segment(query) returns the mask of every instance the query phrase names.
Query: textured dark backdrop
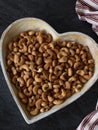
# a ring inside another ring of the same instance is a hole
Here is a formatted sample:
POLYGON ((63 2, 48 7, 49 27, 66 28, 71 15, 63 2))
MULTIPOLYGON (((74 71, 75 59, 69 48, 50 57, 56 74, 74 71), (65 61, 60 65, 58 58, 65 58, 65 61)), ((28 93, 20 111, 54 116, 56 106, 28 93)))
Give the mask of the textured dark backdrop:
MULTIPOLYGON (((15 103, 10 93, 6 83, 2 72, 1 67, 0 68, 0 130, 51 130, 75 130, 76 128, 85 116, 95 109, 96 102, 98 97, 98 80, 93 86, 93 87, 80 98, 76 101, 68 106, 57 112, 31 125, 26 124, 15 103)), ((4 30, 9 24, 17 19, 25 17, 35 17, 40 18, 44 20, 49 23, 52 27, 60 33, 66 32, 69 31, 79 31, 88 34, 98 42, 98 38, 94 32, 92 31, 91 27, 88 23, 79 21, 77 15, 75 11, 75 4, 76 0, 61 0, 57 2, 56 0, 26 0, 0 0, 0 36, 4 30)))

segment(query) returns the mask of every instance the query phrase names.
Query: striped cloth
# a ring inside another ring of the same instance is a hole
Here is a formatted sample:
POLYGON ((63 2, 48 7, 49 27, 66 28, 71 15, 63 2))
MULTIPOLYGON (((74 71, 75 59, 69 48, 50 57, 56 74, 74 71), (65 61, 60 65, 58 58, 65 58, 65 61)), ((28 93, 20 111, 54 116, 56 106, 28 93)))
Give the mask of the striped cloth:
POLYGON ((92 24, 92 28, 97 35, 98 35, 98 0, 77 0, 76 5, 76 11, 80 20, 86 21, 91 24, 92 24))
POLYGON ((97 101, 96 110, 85 117, 76 130, 98 130, 98 103, 97 101))
MULTIPOLYGON (((77 0, 76 5, 76 11, 80 20, 86 21, 91 24, 92 24, 92 28, 97 35, 98 35, 98 0, 77 0)), ((96 110, 85 117, 76 130, 98 130, 98 104, 97 102, 96 109, 96 110)))

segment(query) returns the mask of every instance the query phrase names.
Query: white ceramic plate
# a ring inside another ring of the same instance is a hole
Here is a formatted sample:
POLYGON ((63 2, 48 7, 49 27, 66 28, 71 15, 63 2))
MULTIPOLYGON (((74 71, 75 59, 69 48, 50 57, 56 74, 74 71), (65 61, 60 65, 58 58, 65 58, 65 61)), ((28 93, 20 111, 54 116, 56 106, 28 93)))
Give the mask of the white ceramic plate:
POLYGON ((39 120, 57 111, 66 106, 74 101, 86 92, 96 81, 98 77, 98 52, 97 43, 90 37, 82 33, 76 32, 68 32, 61 34, 57 33, 50 25, 43 21, 39 19, 35 18, 24 18, 19 20, 18 20, 14 22, 9 26, 7 28, 3 33, 1 37, 0 46, 0 55, 1 65, 3 72, 5 78, 8 86, 13 97, 17 105, 25 120, 28 124, 30 124, 39 120), (9 75, 6 70, 7 67, 6 66, 7 45, 10 40, 15 36, 21 32, 28 30, 45 30, 49 33, 52 34, 54 40, 60 39, 61 40, 65 40, 74 41, 84 45, 86 45, 88 46, 93 57, 95 62, 95 69, 93 77, 88 81, 80 92, 75 94, 66 100, 63 104, 54 106, 52 109, 47 112, 42 113, 34 117, 31 117, 27 112, 24 106, 19 100, 17 96, 17 90, 10 81, 9 75))

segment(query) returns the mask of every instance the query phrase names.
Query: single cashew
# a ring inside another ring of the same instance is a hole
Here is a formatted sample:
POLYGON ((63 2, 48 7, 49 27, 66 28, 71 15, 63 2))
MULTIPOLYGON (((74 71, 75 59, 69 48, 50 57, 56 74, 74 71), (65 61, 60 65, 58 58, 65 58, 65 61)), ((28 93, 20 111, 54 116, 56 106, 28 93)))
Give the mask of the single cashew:
POLYGON ((20 52, 24 53, 27 52, 27 47, 23 42, 22 47, 23 48, 19 49, 19 53, 20 52))
POLYGON ((23 69, 27 71, 30 71, 29 66, 25 64, 24 63, 21 67, 20 65, 20 70, 24 70, 23 69))
POLYGON ((50 82, 47 83, 48 85, 49 90, 51 90, 53 87, 52 83, 50 82))
POLYGON ((35 63, 33 62, 31 62, 29 68, 31 71, 35 71, 35 63))
POLYGON ((39 49, 40 45, 39 43, 36 43, 35 46, 36 49, 39 49))
POLYGON ((51 64, 52 63, 47 63, 44 65, 44 69, 47 70, 48 70, 51 64))
POLYGON ((49 105, 47 105, 44 107, 46 112, 47 111, 50 109, 49 105))
POLYGON ((58 93, 59 92, 59 88, 55 88, 53 89, 54 93, 58 93))
POLYGON ((47 106, 47 101, 46 103, 45 101, 41 103, 42 108, 43 107, 47 106))
POLYGON ((91 73, 90 71, 88 75, 83 75, 83 79, 84 78, 87 80, 89 80, 93 75, 92 71, 91 73))
POLYGON ((65 98, 66 97, 66 93, 65 89, 61 89, 61 95, 65 98))
POLYGON ((35 108, 36 109, 32 109, 30 112, 31 115, 34 116, 38 114, 39 113, 39 109, 35 108))
POLYGON ((55 67, 57 63, 57 60, 53 60, 52 62, 52 66, 55 67))
POLYGON ((7 65, 10 66, 11 65, 13 61, 9 60, 7 60, 7 65))
POLYGON ((34 59, 34 55, 29 54, 28 57, 30 61, 33 61, 34 59))
POLYGON ((79 76, 79 80, 83 83, 86 83, 87 81, 87 79, 83 78, 85 77, 79 76))
POLYGON ((43 55, 43 57, 46 57, 44 58, 48 57, 48 53, 46 52, 44 52, 43 55))
POLYGON ((70 89, 71 87, 71 83, 68 81, 65 82, 65 87, 66 89, 70 89))
POLYGON ((33 85, 33 79, 31 78, 29 78, 26 83, 27 87, 29 87, 32 83, 33 85))
POLYGON ((66 98, 69 98, 72 94, 73 93, 69 90, 66 90, 66 98))
POLYGON ((58 100, 54 100, 53 103, 53 104, 58 105, 62 104, 64 101, 65 100, 56 99, 58 100))
POLYGON ((41 108, 42 99, 38 99, 35 104, 36 108, 39 109, 41 108))
POLYGON ((20 36, 24 37, 28 34, 26 32, 22 32, 21 34, 20 32, 20 36))
POLYGON ((45 112, 45 108, 41 108, 40 111, 41 113, 45 112))
POLYGON ((49 43, 48 46, 53 49, 54 49, 55 46, 54 43, 49 43))
MULTIPOLYGON (((53 107, 53 102, 49 102, 49 106, 50 108, 53 107)), ((54 100, 54 99, 53 98, 53 100, 54 100)))
POLYGON ((71 87, 73 88, 73 92, 78 93, 79 91, 79 89, 75 86, 71 87))
POLYGON ((49 71, 49 73, 53 73, 53 68, 54 67, 50 66, 49 71))
POLYGON ((61 65, 57 65, 54 69, 54 74, 57 75, 59 74, 57 73, 60 73, 60 75, 63 69, 63 66, 61 65))
POLYGON ((24 99, 26 97, 20 90, 18 93, 19 98, 24 99))
POLYGON ((59 49, 55 48, 54 47, 54 51, 57 55, 59 53, 59 49))
POLYGON ((76 81, 76 78, 73 76, 69 78, 68 81, 71 82, 76 81))
POLYGON ((32 55, 34 55, 34 56, 38 55, 38 52, 34 50, 32 51, 32 55))
POLYGON ((38 94, 38 90, 40 86, 39 85, 35 85, 33 88, 33 92, 36 96, 38 94))
POLYGON ((86 73, 85 72, 84 70, 77 70, 76 73, 82 76, 86 73))
POLYGON ((60 86, 64 86, 65 84, 65 82, 64 81, 60 79, 59 82, 60 86))
POLYGON ((75 55, 76 62, 79 61, 80 61, 80 57, 77 55, 75 55))
POLYGON ((49 75, 49 81, 52 82, 53 81, 51 72, 49 75))
POLYGON ((32 43, 30 42, 33 42, 33 38, 32 40, 31 36, 27 36, 29 35, 23 37, 27 40, 26 41, 27 45, 32 43))
POLYGON ((86 51, 82 50, 80 51, 80 55, 84 54, 85 52, 86 51))
POLYGON ((18 74, 17 73, 16 69, 15 68, 15 67, 10 68, 12 69, 13 76, 14 75, 18 74))
POLYGON ((76 50, 76 54, 79 54, 80 53, 80 49, 78 47, 76 50))
POLYGON ((31 43, 28 47, 28 53, 32 53, 33 47, 33 45, 31 43))
POLYGON ((39 48, 39 52, 43 53, 45 51, 44 44, 41 44, 39 48))
POLYGON ((47 101, 47 93, 43 92, 42 95, 42 99, 43 101, 47 101))
POLYGON ((43 68, 38 68, 37 72, 40 73, 43 71, 43 68))
POLYGON ((42 89, 38 89, 38 94, 41 95, 42 93, 42 89))
POLYGON ((13 48, 14 53, 15 52, 18 52, 20 50, 18 49, 20 48, 17 47, 13 48))
POLYGON ((33 107, 35 104, 35 99, 32 100, 32 98, 29 98, 28 101, 28 106, 33 107))
POLYGON ((83 85, 82 84, 78 84, 75 86, 79 89, 81 89, 83 85))
POLYGON ((86 53, 85 53, 81 55, 81 58, 84 59, 87 57, 86 53))
POLYGON ((69 49, 67 47, 63 47, 62 49, 61 47, 61 52, 64 51, 67 53, 69 53, 69 49))
POLYGON ((49 91, 49 87, 48 84, 43 84, 42 87, 42 89, 45 93, 48 89, 49 91))
POLYGON ((54 99, 57 99, 60 94, 58 93, 54 93, 53 96, 54 99))
POLYGON ((14 62, 15 64, 19 63, 19 59, 20 61, 19 57, 19 56, 20 55, 16 54, 14 56, 14 62))
POLYGON ((67 42, 67 45, 66 45, 69 49, 72 45, 72 43, 71 42, 67 42))
POLYGON ((88 60, 89 65, 90 64, 95 62, 93 61, 95 60, 92 59, 88 60))
POLYGON ((23 78, 25 82, 29 79, 29 75, 24 74, 23 77, 23 78))
POLYGON ((53 97, 48 95, 48 97, 47 97, 49 102, 51 102, 55 99, 53 97))
POLYGON ((17 78, 17 80, 19 83, 20 87, 23 87, 25 83, 23 78, 22 77, 18 77, 20 78, 17 78))
POLYGON ((81 63, 79 62, 75 62, 74 65, 74 69, 77 69, 78 67, 81 63))
POLYGON ((56 53, 52 50, 51 49, 47 49, 47 53, 52 56, 56 55, 54 54, 56 53))
POLYGON ((83 46, 82 49, 83 50, 87 52, 89 51, 89 50, 88 46, 83 46))
POLYGON ((44 59, 44 61, 46 64, 51 63, 52 63, 52 59, 51 58, 48 58, 44 59))
POLYGON ((17 81, 18 76, 16 75, 12 77, 12 82, 14 85, 17 81))
POLYGON ((35 75, 35 77, 34 77, 36 82, 40 82, 38 83, 42 82, 41 76, 40 78, 39 75, 35 75))
POLYGON ((31 36, 33 36, 35 33, 35 31, 30 31, 27 33, 31 36))
POLYGON ((27 98, 23 98, 22 100, 21 98, 22 103, 27 104, 27 98))
POLYGON ((52 38, 51 34, 47 34, 46 42, 49 43, 51 42, 53 38, 52 38))
POLYGON ((61 89, 61 93, 59 93, 58 97, 59 99, 63 99, 66 98, 66 91, 63 89, 61 89))
POLYGON ((33 92, 28 90, 26 87, 23 91, 24 93, 27 97, 31 96, 33 92))
POLYGON ((42 58, 40 57, 39 56, 36 62, 37 65, 40 65, 42 62, 42 58))
POLYGON ((55 85, 57 84, 53 85, 53 88, 60 88, 60 85, 55 85))
POLYGON ((70 52, 73 57, 75 55, 75 51, 73 49, 69 49, 70 52))
POLYGON ((68 76, 72 76, 73 73, 72 68, 68 68, 68 76))
POLYGON ((31 107, 28 105, 27 104, 26 108, 29 113, 31 111, 31 107))
POLYGON ((73 65, 73 61, 69 59, 68 62, 68 63, 70 66, 71 68, 73 65))
POLYGON ((13 49, 13 42, 10 42, 8 45, 8 48, 11 52, 13 49))
POLYGON ((43 37, 42 37, 38 35, 37 38, 37 39, 40 44, 43 43, 43 37))
POLYGON ((33 89, 33 85, 30 85, 28 88, 29 93, 31 91, 32 93, 33 89))
POLYGON ((49 76, 47 71, 43 70, 45 71, 42 72, 43 74, 44 79, 48 79, 49 76))
POLYGON ((59 62, 62 63, 67 62, 67 57, 63 57, 59 59, 59 62))

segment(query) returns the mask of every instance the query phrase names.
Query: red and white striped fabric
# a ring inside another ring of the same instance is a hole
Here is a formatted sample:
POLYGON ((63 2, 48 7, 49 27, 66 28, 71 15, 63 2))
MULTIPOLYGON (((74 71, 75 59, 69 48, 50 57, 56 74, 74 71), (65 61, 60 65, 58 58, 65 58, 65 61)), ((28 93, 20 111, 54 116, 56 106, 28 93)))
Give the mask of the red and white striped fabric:
POLYGON ((92 24, 92 28, 98 36, 98 0, 77 0, 76 5, 76 11, 80 20, 86 21, 91 24, 92 24))
POLYGON ((97 101, 96 110, 85 117, 76 130, 98 130, 98 103, 97 101))

